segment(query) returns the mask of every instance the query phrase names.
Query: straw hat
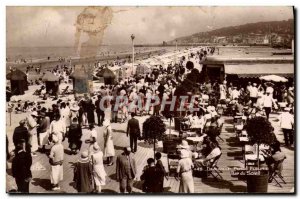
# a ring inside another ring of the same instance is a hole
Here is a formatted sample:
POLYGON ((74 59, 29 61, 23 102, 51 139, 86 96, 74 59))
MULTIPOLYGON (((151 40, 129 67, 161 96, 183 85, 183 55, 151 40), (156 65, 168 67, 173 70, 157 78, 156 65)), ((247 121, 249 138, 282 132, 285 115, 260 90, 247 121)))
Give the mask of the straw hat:
POLYGON ((182 140, 182 142, 179 146, 179 148, 184 149, 190 149, 190 146, 189 146, 187 141, 186 140, 182 140))
POLYGON ((189 151, 185 150, 181 150, 180 153, 180 157, 182 158, 186 158, 190 157, 190 155, 189 151))
POLYGON ((19 122, 20 125, 24 125, 26 123, 25 120, 25 119, 21 120, 19 122))
POLYGON ((89 153, 87 152, 89 151, 83 151, 81 154, 80 160, 86 161, 87 160, 88 160, 89 153))
POLYGON ((93 152, 95 153, 99 151, 101 151, 101 150, 100 146, 96 143, 94 143, 93 148, 93 152))
POLYGON ((34 111, 30 114, 33 116, 38 117, 38 113, 35 111, 34 111))
POLYGON ((110 124, 110 122, 107 118, 105 121, 104 119, 103 126, 109 126, 110 124))
POLYGON ((57 143, 59 140, 58 136, 54 135, 52 137, 52 141, 55 143, 57 143))

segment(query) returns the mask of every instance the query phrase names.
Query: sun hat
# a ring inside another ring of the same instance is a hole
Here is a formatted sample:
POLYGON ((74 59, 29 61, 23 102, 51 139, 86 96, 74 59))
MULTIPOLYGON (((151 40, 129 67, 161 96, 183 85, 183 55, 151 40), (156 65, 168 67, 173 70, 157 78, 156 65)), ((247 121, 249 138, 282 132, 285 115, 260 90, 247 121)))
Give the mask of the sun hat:
POLYGON ((178 147, 182 149, 190 149, 190 146, 189 146, 187 141, 186 140, 182 140, 182 142, 178 147))
POLYGON ((30 114, 33 116, 38 117, 38 113, 35 111, 34 111, 30 114))
POLYGON ((81 154, 81 155, 80 159, 85 161, 86 160, 88 159, 89 155, 88 151, 83 151, 81 154))
POLYGON ((52 137, 52 141, 55 143, 57 143, 59 140, 58 136, 54 135, 52 137))
POLYGON ((93 148, 93 152, 95 152, 95 153, 101 150, 99 145, 97 144, 99 143, 94 143, 93 148))

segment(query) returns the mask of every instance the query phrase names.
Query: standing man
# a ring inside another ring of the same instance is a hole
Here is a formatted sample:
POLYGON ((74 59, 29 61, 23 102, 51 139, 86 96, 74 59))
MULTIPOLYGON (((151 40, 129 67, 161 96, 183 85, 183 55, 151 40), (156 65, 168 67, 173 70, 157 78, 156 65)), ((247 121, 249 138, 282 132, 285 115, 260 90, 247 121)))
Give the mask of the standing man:
POLYGON ((128 122, 127 131, 127 138, 129 134, 130 136, 130 146, 134 154, 137 150, 137 140, 140 134, 140 131, 139 122, 135 117, 135 113, 133 112, 131 112, 131 118, 128 122))
POLYGON ((258 88, 256 86, 258 85, 255 83, 254 82, 252 87, 249 87, 250 91, 250 98, 252 103, 252 107, 257 101, 258 95, 258 88))
POLYGON ((285 108, 283 113, 279 116, 279 122, 280 126, 282 129, 284 135, 285 145, 288 147, 293 144, 294 140, 293 130, 294 124, 294 116, 292 114, 292 110, 289 108, 285 108))
POLYGON ((51 172, 50 177, 52 188, 52 190, 60 190, 59 184, 58 183, 63 180, 63 164, 64 154, 64 150, 63 146, 59 140, 58 136, 54 135, 53 134, 52 140, 54 144, 51 149, 49 157, 49 162, 51 166, 51 172))
POLYGON ((272 105, 274 105, 275 109, 277 109, 277 107, 276 103, 273 98, 270 92, 267 92, 266 95, 263 96, 263 101, 262 99, 263 107, 264 107, 267 118, 268 120, 272 109, 272 105))
POLYGON ((46 114, 45 112, 41 112, 40 114, 41 120, 40 118, 38 129, 39 139, 39 143, 41 148, 39 149, 41 152, 45 152, 45 145, 47 145, 48 141, 49 132, 50 126, 50 119, 46 114))
POLYGON ((101 95, 98 95, 98 98, 95 103, 95 106, 97 117, 98 126, 102 126, 102 124, 104 120, 104 111, 101 109, 100 104, 102 98, 101 95))
POLYGON ((18 144, 21 140, 24 140, 26 144, 26 151, 29 152, 30 152, 30 146, 28 142, 29 140, 29 133, 26 127, 25 126, 26 121, 25 120, 21 120, 19 123, 19 126, 16 127, 13 134, 13 142, 16 149, 18 144))
POLYGON ((116 164, 116 171, 117 181, 119 182, 120 186, 120 192, 124 194, 127 189, 128 194, 132 192, 133 181, 135 177, 137 171, 136 168, 136 163, 132 153, 131 152, 131 148, 129 147, 125 147, 124 150, 124 152, 117 157, 116 164))
POLYGON ((55 135, 58 137, 60 143, 61 142, 62 142, 66 133, 66 127, 64 122, 60 119, 60 115, 59 114, 55 114, 54 116, 54 120, 51 122, 50 127, 50 136, 55 135))
POLYGON ((32 177, 32 174, 30 169, 32 164, 32 158, 30 153, 25 150, 27 142, 23 139, 19 140, 16 146, 15 155, 15 156, 12 162, 12 174, 15 179, 18 188, 18 192, 25 193, 29 193, 29 183, 32 177))

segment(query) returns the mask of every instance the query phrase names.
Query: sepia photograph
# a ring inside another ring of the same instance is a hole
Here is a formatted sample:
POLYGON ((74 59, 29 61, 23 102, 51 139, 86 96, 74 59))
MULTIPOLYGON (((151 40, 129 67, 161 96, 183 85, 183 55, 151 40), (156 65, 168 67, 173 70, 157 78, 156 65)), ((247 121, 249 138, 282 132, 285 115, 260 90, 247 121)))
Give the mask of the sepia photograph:
POLYGON ((6 70, 4 83, 6 87, 5 121, 6 125, 6 195, 29 194, 84 194, 143 195, 156 194, 160 195, 241 194, 295 194, 296 175, 295 92, 295 8, 290 6, 92 6, 6 6, 6 70))

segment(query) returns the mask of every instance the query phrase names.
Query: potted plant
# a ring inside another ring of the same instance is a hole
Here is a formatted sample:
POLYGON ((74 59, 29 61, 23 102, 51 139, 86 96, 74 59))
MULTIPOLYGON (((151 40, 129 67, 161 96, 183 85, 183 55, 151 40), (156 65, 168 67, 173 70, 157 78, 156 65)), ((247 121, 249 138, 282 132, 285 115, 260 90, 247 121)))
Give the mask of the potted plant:
POLYGON ((143 134, 144 134, 143 138, 144 140, 150 142, 148 143, 153 143, 154 149, 153 147, 154 153, 154 158, 155 156, 155 144, 157 139, 159 141, 163 139, 165 131, 166 131, 166 126, 163 121, 159 116, 149 116, 151 117, 147 118, 143 124, 143 134))
POLYGON ((260 170, 259 158, 259 148, 260 144, 262 144, 271 145, 274 141, 273 128, 270 122, 264 117, 255 117, 248 120, 246 126, 246 130, 248 135, 249 141, 252 144, 257 144, 257 162, 258 160, 257 166, 259 171, 260 171, 260 175, 247 175, 247 191, 250 192, 261 192, 259 193, 267 192, 268 188, 268 180, 269 176, 268 172, 264 172, 263 170, 260 170))

